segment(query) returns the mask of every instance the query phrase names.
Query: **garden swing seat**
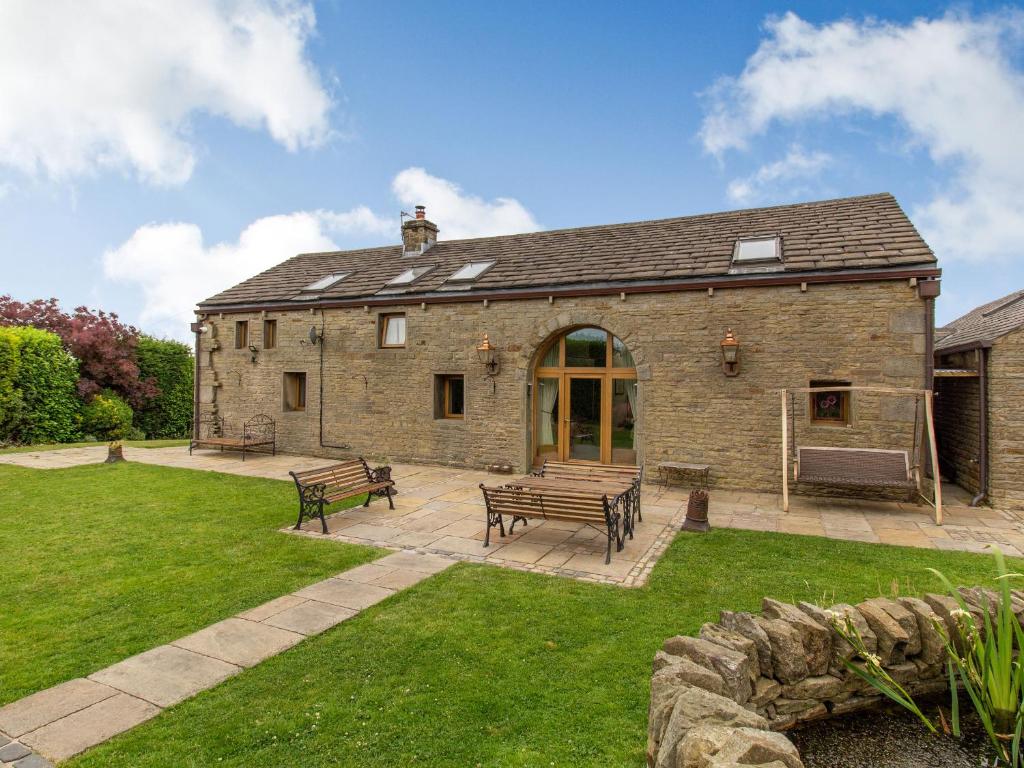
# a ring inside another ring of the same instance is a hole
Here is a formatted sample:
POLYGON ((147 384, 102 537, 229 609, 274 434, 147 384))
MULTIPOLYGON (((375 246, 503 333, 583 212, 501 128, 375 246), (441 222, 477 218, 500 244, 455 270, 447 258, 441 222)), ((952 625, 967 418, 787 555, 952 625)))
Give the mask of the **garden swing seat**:
POLYGON ((797 447, 793 468, 795 482, 806 483, 893 489, 914 490, 918 489, 918 481, 910 466, 908 452, 903 450, 829 447, 797 447))

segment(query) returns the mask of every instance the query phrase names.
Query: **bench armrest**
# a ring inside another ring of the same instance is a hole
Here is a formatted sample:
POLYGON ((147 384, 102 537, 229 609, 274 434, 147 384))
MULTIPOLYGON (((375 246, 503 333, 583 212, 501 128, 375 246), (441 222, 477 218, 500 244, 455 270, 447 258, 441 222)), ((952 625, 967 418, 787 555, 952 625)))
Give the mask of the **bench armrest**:
POLYGON ((371 482, 392 482, 391 475, 391 467, 386 465, 373 468, 368 470, 371 482))
POLYGON ((308 485, 299 485, 298 488, 301 499, 306 502, 314 502, 323 500, 326 492, 326 484, 322 483, 316 483, 308 485))

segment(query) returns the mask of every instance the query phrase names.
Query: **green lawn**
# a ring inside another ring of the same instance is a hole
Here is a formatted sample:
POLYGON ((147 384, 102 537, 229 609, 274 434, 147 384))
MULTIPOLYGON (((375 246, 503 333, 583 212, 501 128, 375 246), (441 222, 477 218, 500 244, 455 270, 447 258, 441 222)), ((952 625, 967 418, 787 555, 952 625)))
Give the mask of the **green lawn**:
MULTIPOLYGON (((69 448, 106 446, 105 442, 90 441, 92 442, 82 442, 47 444, 25 445, 0 447, 0 454, 59 450, 69 448)), ((121 441, 123 445, 142 448, 158 448, 178 446, 186 446, 190 443, 188 439, 156 439, 152 440, 127 440, 121 441)))
POLYGON ((32 470, 0 464, 0 704, 95 670, 382 554, 379 550, 284 536, 275 530, 294 521, 297 495, 291 483, 128 463, 114 465, 98 464, 62 470, 32 470))
MULTIPOLYGON (((991 577, 989 557, 744 531, 716 530, 706 535, 680 534, 643 589, 628 590, 477 565, 460 564, 259 665, 67 764, 75 768, 164 768, 226 766, 637 766, 643 765, 650 660, 666 635, 695 632, 722 607, 756 609, 765 594, 789 600, 854 601, 890 591, 894 580, 904 594, 940 588, 924 569, 936 565, 956 581, 972 583, 991 577)), ((99 466, 50 472, 0 468, 0 498, 15 497, 1 520, 6 531, 19 531, 0 542, 0 605, 13 609, 0 614, 1 675, 12 675, 18 694, 97 668, 372 555, 332 542, 308 542, 272 532, 290 517, 293 501, 287 484, 134 465, 99 466), (54 519, 48 504, 34 500, 29 527, 14 510, 44 493, 61 499, 62 519, 54 519), (117 512, 131 509, 131 519, 122 522, 117 512)))

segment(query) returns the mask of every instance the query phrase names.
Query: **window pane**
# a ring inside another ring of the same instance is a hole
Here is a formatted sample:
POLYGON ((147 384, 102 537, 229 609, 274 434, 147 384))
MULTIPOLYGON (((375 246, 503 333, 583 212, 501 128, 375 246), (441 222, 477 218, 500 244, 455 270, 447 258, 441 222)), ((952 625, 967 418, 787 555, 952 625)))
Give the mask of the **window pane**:
POLYGON ((634 368, 635 364, 631 354, 625 344, 619 339, 613 336, 612 339, 613 348, 612 353, 612 366, 618 368, 634 368))
POLYGON ((618 464, 636 464, 635 436, 635 429, 637 394, 637 380, 615 379, 613 383, 612 408, 612 451, 611 462, 618 464))
POLYGON ((486 261, 482 262, 472 262, 464 266, 454 273, 449 279, 452 281, 467 281, 474 280, 493 265, 495 261, 486 261))
POLYGON ((276 347, 276 330, 277 324, 276 320, 267 320, 264 324, 264 348, 271 349, 276 347))
POLYGON ((406 342, 406 320, 405 316, 390 316, 385 319, 385 333, 384 344, 390 346, 404 346, 406 342))
POLYGON ((287 411, 300 411, 305 409, 306 401, 306 378, 305 373, 289 373, 284 373, 284 409, 287 411))
POLYGON ((464 415, 464 380, 460 377, 457 378, 453 377, 448 380, 449 392, 449 415, 464 415))
POLYGON ((248 346, 248 321, 238 321, 236 324, 235 347, 240 349, 248 346))
POLYGON ((559 366, 559 358, 560 342, 556 341, 547 351, 540 363, 540 367, 555 367, 559 366))
POLYGON ((541 457, 558 458, 558 425, 560 405, 559 390, 559 378, 550 378, 539 378, 537 382, 536 405, 536 426, 535 439, 537 446, 536 454, 541 457))
POLYGON ((569 378, 570 421, 569 428, 569 454, 572 459, 595 461, 601 461, 601 401, 602 379, 569 378))
POLYGON ((839 392, 821 392, 813 394, 814 412, 814 418, 821 420, 841 420, 843 416, 842 400, 845 393, 839 392))
POLYGON ((573 332, 565 336, 566 352, 565 366, 570 367, 606 367, 607 332, 593 328, 584 328, 573 332))

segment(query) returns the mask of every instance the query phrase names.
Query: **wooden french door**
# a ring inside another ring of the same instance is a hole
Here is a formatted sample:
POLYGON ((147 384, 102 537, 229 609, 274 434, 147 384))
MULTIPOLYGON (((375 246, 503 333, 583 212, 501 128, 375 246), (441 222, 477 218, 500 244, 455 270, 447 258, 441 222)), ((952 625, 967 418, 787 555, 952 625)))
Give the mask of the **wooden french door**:
POLYGON ((546 459, 578 462, 636 464, 634 429, 636 402, 636 374, 632 358, 620 340, 599 329, 584 328, 570 332, 556 340, 546 349, 534 373, 533 418, 534 461, 540 463, 546 459), (569 342, 575 342, 570 353, 569 342))

